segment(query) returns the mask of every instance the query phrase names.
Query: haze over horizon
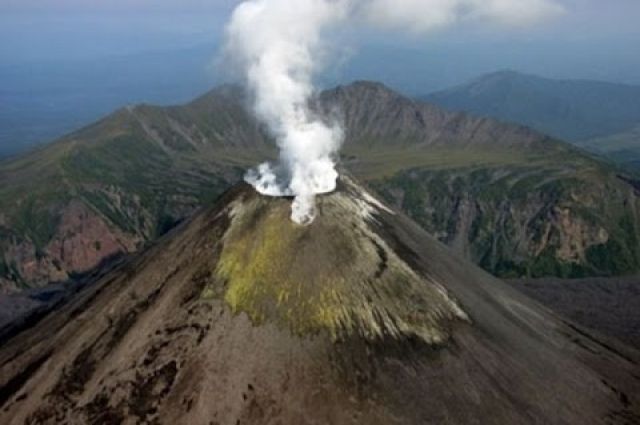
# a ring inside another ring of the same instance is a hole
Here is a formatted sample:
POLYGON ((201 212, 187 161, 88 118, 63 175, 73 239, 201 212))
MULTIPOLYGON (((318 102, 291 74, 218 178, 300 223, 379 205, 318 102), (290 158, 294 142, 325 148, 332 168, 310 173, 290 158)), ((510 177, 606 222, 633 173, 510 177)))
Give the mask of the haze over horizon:
MULTIPOLYGON (((406 37, 368 34, 360 28, 350 29, 354 63, 358 63, 358 50, 366 51, 367 47, 374 44, 432 55, 421 60, 456 68, 464 55, 469 54, 473 60, 467 60, 464 65, 472 65, 466 75, 476 75, 492 70, 511 68, 550 77, 587 78, 640 84, 639 59, 628 48, 640 47, 640 28, 636 25, 640 14, 640 3, 632 0, 615 0, 604 4, 595 0, 559 0, 566 12, 535 27, 521 29, 505 27, 470 26, 434 32, 427 37, 406 37), (438 58, 440 48, 450 52, 449 58, 438 58), (509 48, 517 45, 519 52, 509 48), (592 66, 585 66, 587 58, 592 66)), ((146 0, 85 3, 77 0, 46 2, 31 0, 0 0, 0 36, 11 43, 1 43, 2 67, 38 62, 75 61, 130 55, 143 52, 177 50, 205 44, 215 45, 222 35, 224 24, 237 0, 225 0, 213 2, 190 0, 183 2, 168 0, 153 2, 146 0)), ((432 71, 437 77, 443 66, 432 71)), ((381 65, 385 63, 384 56, 378 59, 381 65)))
MULTIPOLYGON (((0 151, 9 144, 27 144, 46 141, 94 120, 123 104, 143 102, 165 104, 184 102, 229 78, 221 75, 215 61, 225 21, 237 1, 227 0, 212 2, 194 0, 130 1, 94 2, 90 4, 77 0, 46 2, 31 0, 0 0, 0 37, 11 42, 0 43, 0 151)), ((617 0, 606 4, 593 0, 560 0, 566 12, 537 27, 526 29, 486 26, 440 31, 420 37, 368 33, 361 28, 345 28, 348 43, 338 53, 341 64, 323 75, 320 85, 324 87, 360 79, 380 81, 408 95, 421 95, 461 83, 486 73, 506 68, 552 78, 591 79, 640 85, 640 55, 632 53, 640 48, 640 31, 636 23, 640 13, 640 3, 630 0, 617 0)))

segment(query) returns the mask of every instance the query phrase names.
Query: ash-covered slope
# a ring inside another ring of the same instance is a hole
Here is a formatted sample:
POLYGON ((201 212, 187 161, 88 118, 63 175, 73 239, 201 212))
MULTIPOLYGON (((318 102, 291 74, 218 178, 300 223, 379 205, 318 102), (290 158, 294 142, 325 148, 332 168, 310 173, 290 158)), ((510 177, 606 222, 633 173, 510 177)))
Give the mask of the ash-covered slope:
POLYGON ((234 424, 528 424, 587 424, 636 423, 640 420, 640 369, 633 353, 623 353, 565 323, 473 265, 459 259, 408 219, 386 208, 348 178, 342 178, 338 192, 319 198, 319 216, 311 226, 299 227, 289 221, 290 200, 261 197, 246 185, 237 186, 220 199, 216 207, 197 215, 131 263, 105 277, 47 319, 5 342, 0 350, 0 424, 83 423, 234 424))

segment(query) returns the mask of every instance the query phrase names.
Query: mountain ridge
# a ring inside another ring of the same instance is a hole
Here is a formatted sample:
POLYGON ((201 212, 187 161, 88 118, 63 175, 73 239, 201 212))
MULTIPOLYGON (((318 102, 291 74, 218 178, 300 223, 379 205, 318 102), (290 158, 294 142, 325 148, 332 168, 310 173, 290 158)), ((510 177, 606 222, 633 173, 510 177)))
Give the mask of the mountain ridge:
MULTIPOLYGON (((566 144, 525 128, 450 112, 400 96, 381 84, 361 82, 320 93, 314 105, 318 112, 342 119, 346 134, 339 164, 371 183, 391 203, 409 212, 421 225, 445 241, 459 245, 460 252, 496 274, 621 274, 639 269, 640 261, 629 235, 638 235, 637 200, 629 191, 630 185, 617 179, 617 170, 566 144), (529 204, 523 194, 540 191, 539 182, 549 182, 550 195, 529 204), (613 239, 616 258, 602 258, 598 250, 613 239), (544 264, 535 263, 543 249, 549 250, 544 264), (414 182, 416 174, 431 173, 421 183, 414 182), (506 243, 492 239, 492 234, 502 234, 506 243), (609 207, 597 198, 608 199, 609 207), (509 194, 506 201, 499 191, 509 194)), ((236 88, 226 86, 213 91, 184 106, 160 107, 145 105, 122 108, 116 113, 31 154, 0 164, 0 252, 0 287, 10 290, 64 280, 90 269, 106 257, 135 252, 211 201, 242 176, 247 168, 277 155, 267 131, 245 110, 246 104, 236 88), (71 260, 74 247, 81 247, 83 261, 74 264, 71 260)))
MULTIPOLYGON (((620 162, 626 162, 615 145, 611 146, 610 137, 624 135, 640 125, 640 86, 617 83, 587 80, 553 79, 511 71, 500 71, 481 76, 469 82, 421 97, 451 110, 465 111, 476 115, 491 117, 505 121, 529 126, 539 131, 570 142, 599 154, 604 154, 620 162)), ((627 137, 627 154, 632 153, 632 160, 640 158, 640 147, 632 137, 627 137)))

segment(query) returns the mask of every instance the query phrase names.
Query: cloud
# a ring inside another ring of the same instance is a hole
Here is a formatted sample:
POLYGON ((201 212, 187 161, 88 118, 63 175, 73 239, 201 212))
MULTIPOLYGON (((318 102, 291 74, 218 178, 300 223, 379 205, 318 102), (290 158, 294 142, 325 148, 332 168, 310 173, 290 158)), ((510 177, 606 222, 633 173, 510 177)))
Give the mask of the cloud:
POLYGON ((315 214, 314 199, 316 194, 334 191, 338 177, 334 157, 342 141, 342 132, 340 127, 315 115, 309 108, 309 101, 314 93, 313 78, 325 65, 322 60, 328 31, 361 20, 376 28, 387 28, 418 33, 427 32, 463 21, 492 21, 512 25, 522 25, 536 22, 561 10, 553 0, 294 0, 246 0, 236 8, 227 27, 226 53, 244 72, 246 82, 254 98, 254 110, 258 118, 267 124, 280 149, 280 165, 275 168, 268 164, 263 164, 248 173, 247 180, 261 193, 273 196, 293 195, 292 220, 302 224, 313 221, 315 214))
POLYGON ((372 24, 381 28, 411 32, 418 34, 426 33, 459 23, 496 23, 508 26, 528 26, 563 13, 564 7, 556 1, 548 0, 368 0, 360 1, 359 12, 372 24))
POLYGON ((247 83, 254 97, 254 109, 257 116, 268 125, 280 148, 280 170, 275 170, 266 163, 248 174, 248 179, 261 193, 274 196, 295 195, 292 211, 292 220, 301 224, 311 222, 315 216, 314 199, 316 194, 335 190, 337 175, 332 157, 342 140, 342 132, 338 126, 327 123, 313 114, 309 107, 308 102, 313 93, 312 77, 322 64, 318 59, 322 51, 322 31, 343 19, 346 12, 346 2, 318 0, 296 0, 294 8, 290 0, 255 0, 245 2, 236 9, 227 28, 227 55, 244 70, 247 83))

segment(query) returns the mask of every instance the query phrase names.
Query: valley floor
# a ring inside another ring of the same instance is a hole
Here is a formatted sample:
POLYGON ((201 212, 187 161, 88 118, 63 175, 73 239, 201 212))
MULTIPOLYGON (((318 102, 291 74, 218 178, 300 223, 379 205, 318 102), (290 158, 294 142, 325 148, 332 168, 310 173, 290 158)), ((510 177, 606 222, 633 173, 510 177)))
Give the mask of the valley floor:
POLYGON ((630 277, 572 279, 545 278, 541 279, 519 279, 510 281, 515 287, 553 311, 578 324, 606 336, 615 338, 635 348, 640 350, 640 276, 630 277))

